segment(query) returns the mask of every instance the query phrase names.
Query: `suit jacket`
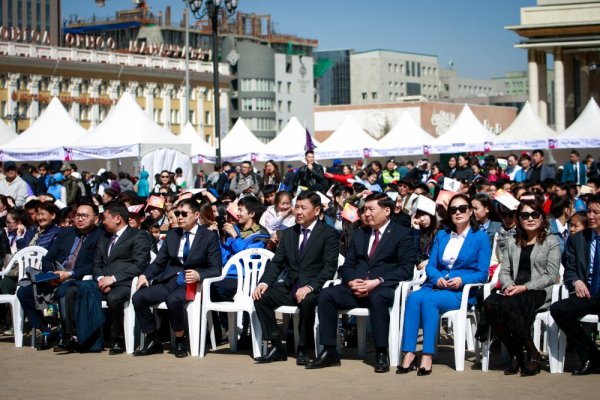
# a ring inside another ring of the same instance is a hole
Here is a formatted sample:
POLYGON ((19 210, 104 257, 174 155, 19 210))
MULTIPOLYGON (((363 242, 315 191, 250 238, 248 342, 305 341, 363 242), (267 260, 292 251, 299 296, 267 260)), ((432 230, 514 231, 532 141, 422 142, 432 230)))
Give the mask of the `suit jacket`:
POLYGON ((417 255, 417 250, 412 230, 391 220, 380 240, 380 241, 371 259, 368 254, 369 241, 372 231, 370 227, 362 227, 354 231, 351 240, 342 269, 342 278, 345 283, 357 279, 372 279, 383 278, 382 285, 394 287, 401 281, 410 280, 413 276, 417 255))
MULTIPOLYGON (((555 179, 556 177, 556 172, 554 167, 546 164, 541 165, 540 178, 540 182, 542 182, 547 179, 555 179)), ((535 166, 532 165, 532 167, 528 169, 527 174, 527 180, 531 182, 531 177, 535 166)))
POLYGON ((324 170, 322 166, 316 163, 313 166, 312 171, 305 165, 299 168, 295 174, 294 185, 294 189, 298 188, 298 186, 302 186, 307 187, 311 190, 316 191, 320 191, 325 192, 327 189, 328 182, 326 178, 324 178, 324 170))
MULTIPOLYGON (((571 161, 565 163, 561 178, 561 183, 573 182, 573 183, 578 181, 577 178, 574 165, 571 161)), ((579 180, 580 184, 585 184, 587 181, 587 169, 585 164, 581 160, 578 164, 579 180)))
POLYGON ((593 230, 588 228, 571 236, 570 236, 567 242, 564 255, 564 282, 570 290, 574 290, 573 283, 578 280, 581 280, 588 285, 589 274, 590 270, 591 245, 593 238, 593 230))
POLYGON ((461 277, 463 286, 467 284, 486 282, 491 258, 491 249, 488 236, 486 232, 479 230, 474 232, 471 230, 467 236, 451 269, 443 261, 443 255, 446 247, 451 237, 451 232, 448 228, 438 232, 434 240, 426 270, 427 280, 425 285, 434 286, 440 278, 449 278, 461 277))
POLYGON ((337 269, 338 255, 338 237, 335 229, 318 220, 310 236, 301 258, 298 251, 301 237, 301 226, 297 225, 283 230, 280 241, 272 261, 268 264, 260 282, 271 286, 276 283, 278 278, 282 272, 287 271, 285 282, 286 287, 291 289, 295 283, 300 287, 308 285, 316 292, 320 291, 325 281, 333 278, 337 269))
MULTIPOLYGON (((42 258, 42 270, 45 272, 54 271, 54 262, 62 263, 66 261, 69 255, 75 241, 79 234, 79 232, 76 227, 67 227, 60 230, 49 249, 47 254, 42 258)), ((94 227, 87 235, 77 256, 73 269, 74 274, 72 278, 80 280, 85 276, 92 274, 92 265, 97 245, 98 240, 102 233, 101 229, 94 227)))
MULTIPOLYGON (((547 304, 548 306, 552 295, 552 285, 558 282, 560 263, 560 246, 558 238, 554 235, 548 235, 543 243, 535 243, 531 255, 530 262, 531 276, 529 281, 525 285, 528 290, 545 290, 547 304)), ((517 244, 514 236, 508 238, 507 242, 502 255, 502 266, 498 276, 503 289, 513 284, 518 274, 521 249, 517 244)))
POLYGON ((199 273, 202 279, 220 276, 221 272, 221 253, 219 245, 218 237, 216 233, 202 226, 198 226, 194 239, 190 246, 187 260, 183 264, 178 256, 180 244, 184 233, 182 228, 178 228, 169 230, 157 256, 154 261, 145 268, 143 273, 150 282, 152 279, 154 284, 168 280, 182 271, 188 269, 193 269, 199 273))
POLYGON ((108 254, 108 250, 111 240, 112 234, 105 232, 99 237, 93 264, 93 275, 95 280, 101 276, 114 276, 116 280, 115 286, 126 285, 130 285, 133 278, 141 274, 142 270, 148 265, 150 257, 151 242, 151 238, 148 232, 127 227, 112 248, 110 256, 108 254))

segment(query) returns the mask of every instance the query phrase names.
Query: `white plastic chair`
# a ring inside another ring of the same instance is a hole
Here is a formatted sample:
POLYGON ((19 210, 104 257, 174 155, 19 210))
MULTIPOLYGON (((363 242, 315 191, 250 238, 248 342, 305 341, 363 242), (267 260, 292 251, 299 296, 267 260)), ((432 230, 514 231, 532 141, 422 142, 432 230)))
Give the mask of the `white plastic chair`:
MULTIPOLYGON (((549 351, 548 346, 548 337, 550 325, 550 314, 549 310, 538 312, 534 321, 533 330, 533 337, 534 343, 539 352, 544 352, 549 351), (545 327, 545 329, 542 336, 542 327, 545 327), (543 336, 543 342, 541 341, 543 336)), ((561 263, 559 270, 559 280, 558 284, 563 283, 564 268, 561 263)), ((558 300, 561 295, 557 294, 556 300, 553 291, 553 302, 558 300)))
POLYGON ((406 300, 409 294, 414 290, 418 290, 425 281, 426 279, 426 275, 425 268, 420 270, 415 267, 414 271, 413 280, 400 283, 401 288, 400 297, 400 311, 399 322, 398 341, 394 344, 390 343, 390 349, 395 349, 395 353, 392 357, 392 352, 390 352, 390 361, 391 363, 393 358, 398 362, 390 365, 399 365, 401 361, 401 350, 403 335, 403 329, 405 314, 406 300))
MULTIPOLYGON (((48 251, 44 248, 39 246, 29 246, 19 251, 13 255, 8 265, 0 272, 0 276, 4 277, 16 264, 18 267, 18 281, 24 277, 26 268, 29 267, 36 269, 41 269, 41 261, 48 251)), ((23 330, 24 314, 15 292, 14 295, 5 294, 0 296, 0 304, 8 304, 11 306, 15 344, 16 347, 22 347, 23 343, 23 330)), ((32 330, 32 347, 35 347, 35 332, 32 330)), ((20 289, 17 286, 17 291, 20 289)))
POLYGON ((211 311, 224 312, 228 313, 230 350, 234 353, 237 349, 237 343, 238 329, 236 321, 236 313, 249 312, 250 317, 253 351, 254 357, 259 357, 261 353, 260 342, 262 338, 262 332, 258 318, 255 311, 251 295, 260 279, 268 262, 275 255, 268 250, 255 248, 257 249, 248 249, 238 253, 231 257, 223 268, 220 277, 204 279, 202 287, 202 298, 200 324, 200 357, 204 357, 207 326, 210 322, 211 331, 213 331, 211 311), (224 280, 231 265, 236 267, 238 281, 236 293, 232 302, 212 302, 210 296, 210 287, 212 283, 224 280))
MULTIPOLYGON (((564 362, 566 350, 567 340, 566 334, 558 328, 558 327, 550 314, 549 318, 550 326, 554 328, 549 330, 548 337, 548 343, 550 352, 549 356, 550 360, 551 373, 562 373, 564 370, 564 362)), ((598 324, 600 324, 600 319, 598 315, 594 314, 588 314, 580 319, 580 322, 598 324)), ((559 286, 560 298, 556 300, 565 299, 569 297, 568 289, 563 284, 554 286, 559 286)))

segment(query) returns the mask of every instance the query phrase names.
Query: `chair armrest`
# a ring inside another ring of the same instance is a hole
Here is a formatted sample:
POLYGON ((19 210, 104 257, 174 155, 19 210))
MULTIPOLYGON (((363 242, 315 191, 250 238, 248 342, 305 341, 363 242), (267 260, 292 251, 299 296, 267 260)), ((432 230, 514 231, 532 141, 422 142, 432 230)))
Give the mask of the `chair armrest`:
POLYGON ((460 311, 466 313, 468 304, 469 294, 470 290, 475 287, 482 287, 486 285, 485 283, 477 283, 473 284, 467 284, 463 287, 461 299, 461 306, 460 311))
POLYGON ((551 303, 554 303, 558 301, 563 299, 568 298, 569 295, 568 290, 564 284, 562 283, 558 283, 560 284, 554 284, 552 287, 552 296, 551 303))
POLYGON ((342 283, 342 280, 340 279, 332 279, 334 280, 329 280, 324 283, 323 285, 323 289, 329 287, 329 286, 333 286, 338 285, 342 283))
POLYGON ((493 281, 486 283, 483 286, 483 300, 484 300, 491 294, 491 290, 496 286, 497 282, 491 282, 493 281))

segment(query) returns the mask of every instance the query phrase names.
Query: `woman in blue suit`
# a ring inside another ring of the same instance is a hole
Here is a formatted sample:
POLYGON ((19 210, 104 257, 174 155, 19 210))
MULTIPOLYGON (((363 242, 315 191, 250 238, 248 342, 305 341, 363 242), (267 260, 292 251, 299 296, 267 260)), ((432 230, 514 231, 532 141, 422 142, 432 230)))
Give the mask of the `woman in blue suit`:
MULTIPOLYGON (((421 289, 410 294, 407 300, 404 326, 402 350, 405 354, 402 364, 398 368, 397 373, 407 373, 416 367, 416 347, 419 328, 423 327, 423 353, 417 375, 422 376, 431 374, 432 368, 432 355, 436 352, 435 344, 438 333, 440 313, 460 308, 463 285, 486 282, 491 255, 491 251, 488 235, 480 229, 473 215, 471 200, 465 194, 456 194, 450 201, 448 208, 449 219, 446 223, 447 228, 437 233, 426 268, 427 280, 421 289)), ((476 298, 476 290, 470 294, 469 303, 474 305, 476 298)))

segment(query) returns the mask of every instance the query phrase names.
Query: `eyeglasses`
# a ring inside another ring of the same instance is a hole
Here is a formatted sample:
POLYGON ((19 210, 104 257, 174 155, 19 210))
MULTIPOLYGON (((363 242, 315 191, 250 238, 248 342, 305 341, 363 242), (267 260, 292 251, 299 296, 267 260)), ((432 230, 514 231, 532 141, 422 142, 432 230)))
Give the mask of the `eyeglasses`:
POLYGON ((163 197, 167 195, 167 193, 165 192, 159 192, 158 195, 163 197))
POLYGON ((161 175, 160 178, 169 178, 169 175, 161 175))
POLYGON ((90 215, 86 214, 84 214, 76 213, 75 215, 75 219, 84 219, 84 220, 88 218, 89 218, 90 215))
POLYGON ((181 217, 186 218, 190 213, 186 211, 177 211, 179 210, 173 212, 173 214, 178 218, 179 216, 183 216, 181 217))
POLYGON ((462 214, 466 213, 469 208, 469 206, 467 205, 461 205, 457 207, 455 206, 450 206, 448 209, 449 214, 452 215, 457 214, 455 213, 459 212, 462 214))
POLYGON ((532 219, 536 220, 541 218, 541 213, 537 211, 532 211, 534 212, 522 212, 519 214, 519 218, 524 221, 529 219, 530 218, 534 218, 532 219))

